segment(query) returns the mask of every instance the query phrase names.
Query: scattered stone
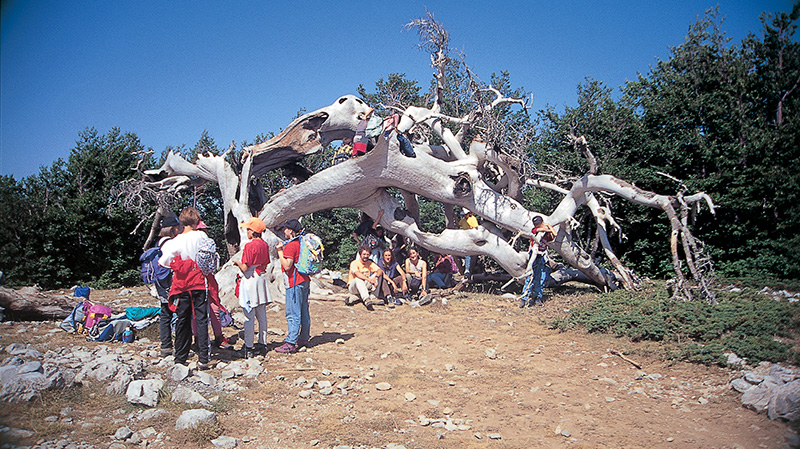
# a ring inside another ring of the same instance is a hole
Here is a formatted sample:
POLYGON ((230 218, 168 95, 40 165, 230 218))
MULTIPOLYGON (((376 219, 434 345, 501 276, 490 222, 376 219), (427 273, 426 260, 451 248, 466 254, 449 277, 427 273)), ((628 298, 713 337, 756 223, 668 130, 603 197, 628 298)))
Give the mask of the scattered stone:
POLYGON ((128 439, 133 435, 133 431, 129 428, 127 426, 123 426, 117 430, 113 436, 114 439, 119 440, 123 440, 123 441, 128 439))
POLYGON ((174 364, 167 372, 167 376, 175 382, 179 382, 185 379, 189 376, 190 372, 189 367, 179 364, 174 364))
POLYGON ((443 414, 448 415, 449 415, 453 413, 453 410, 451 408, 447 407, 445 407, 442 411, 443 414))
POLYGON ((300 397, 306 399, 312 396, 312 391, 310 390, 301 390, 299 394, 300 397))
POLYGON ((502 437, 500 433, 492 433, 488 435, 489 440, 490 439, 497 440, 502 439, 502 437))
POLYGON ((343 338, 339 338, 335 340, 335 343, 341 345, 345 344, 345 340, 343 338))
POLYGON ((474 435, 475 438, 478 439, 482 439, 483 437, 481 433, 477 432, 474 435))
POLYGON ((739 392, 739 393, 743 393, 755 386, 744 379, 739 378, 732 381, 731 384, 732 388, 739 392))
POLYGON ((198 404, 207 408, 211 406, 210 402, 199 393, 181 385, 179 385, 174 391, 171 397, 171 401, 174 402, 188 404, 198 404))
POLYGON ((328 387, 322 388, 319 391, 320 394, 325 396, 330 395, 332 394, 334 390, 333 387, 329 386, 328 387))
POLYGON ((406 400, 410 402, 415 400, 416 398, 416 397, 413 393, 409 392, 406 392, 404 396, 406 400))
POLYGON ((221 436, 217 438, 210 441, 215 447, 219 447, 225 449, 231 449, 235 448, 238 444, 238 440, 232 437, 225 436, 221 436))
POLYGON ((184 411, 178 419, 175 426, 176 430, 182 430, 195 428, 201 423, 214 423, 218 420, 216 414, 210 411, 203 409, 193 409, 184 411))
POLYGON ((160 379, 147 379, 145 380, 133 380, 128 386, 126 394, 128 402, 135 404, 141 404, 150 407, 156 407, 158 400, 158 394, 160 390, 164 385, 164 381, 160 379))
POLYGON ((390 388, 392 388, 390 384, 386 382, 381 382, 377 384, 376 385, 376 389, 379 391, 387 391, 392 389, 390 388))
POLYGON ((454 369, 454 365, 449 363, 447 364, 445 364, 445 370, 449 372, 453 371, 454 369))
POLYGON ((497 354, 496 349, 492 348, 490 348, 485 351, 485 353, 486 357, 490 359, 495 359, 497 358, 497 354))

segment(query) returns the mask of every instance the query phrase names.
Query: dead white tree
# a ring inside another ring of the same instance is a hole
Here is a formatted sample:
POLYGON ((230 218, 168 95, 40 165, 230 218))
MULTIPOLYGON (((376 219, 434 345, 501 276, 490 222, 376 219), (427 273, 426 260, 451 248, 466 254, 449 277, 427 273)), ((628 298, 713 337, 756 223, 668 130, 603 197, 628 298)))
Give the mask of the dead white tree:
MULTIPOLYGON (((299 161, 334 141, 353 137, 361 116, 369 109, 363 100, 347 94, 330 105, 297 118, 280 134, 262 143, 244 148, 240 161, 234 166, 226 160, 226 155, 201 154, 193 163, 172 152, 160 168, 146 171, 146 182, 154 188, 175 190, 193 183, 217 182, 223 196, 226 236, 239 232, 239 242, 246 238, 237 224, 256 214, 270 227, 320 210, 343 207, 356 208, 375 218, 382 209, 381 225, 432 251, 460 256, 481 255, 490 257, 515 278, 525 274, 528 252, 516 250, 508 235, 531 236, 533 217, 541 216, 557 230, 557 238, 549 245, 571 268, 553 277, 563 280, 579 279, 606 289, 637 288, 636 276, 615 255, 607 236, 607 229, 618 227, 608 208, 601 205, 595 194, 610 195, 664 211, 672 227, 671 248, 677 283, 676 295, 691 300, 694 286, 684 278, 683 260, 706 298, 712 298, 699 263, 701 247, 692 235, 685 216, 704 201, 714 211, 714 204, 705 193, 668 195, 647 192, 612 176, 600 174, 585 137, 568 136, 586 158, 590 169, 568 189, 535 179, 524 179, 515 167, 514 151, 507 151, 508 146, 524 147, 527 142, 503 142, 510 132, 498 132, 492 112, 498 108, 525 104, 521 99, 503 97, 500 91, 487 85, 476 92, 478 108, 459 118, 441 113, 447 58, 447 32, 430 16, 408 24, 418 30, 436 71, 433 103, 430 107, 410 106, 402 112, 398 128, 379 135, 371 152, 320 171, 267 199, 258 178, 276 168, 296 168, 299 161), (476 229, 447 229, 437 234, 422 231, 419 221, 418 196, 444 203, 449 224, 454 222, 453 206, 469 209, 483 221, 476 229), (581 207, 589 208, 597 227, 597 237, 612 268, 604 267, 573 239, 574 217, 581 207), (523 187, 548 189, 562 196, 560 203, 552 212, 528 211, 517 199, 523 187), (398 132, 414 137, 415 158, 406 157, 399 151, 398 132), (432 145, 420 136, 435 135, 443 145, 432 145), (393 187, 402 191, 402 202, 386 190, 393 187)), ((223 292, 233 290, 233 270, 224 268, 218 276, 223 292)), ((279 238, 267 232, 267 238, 272 248, 279 238)))

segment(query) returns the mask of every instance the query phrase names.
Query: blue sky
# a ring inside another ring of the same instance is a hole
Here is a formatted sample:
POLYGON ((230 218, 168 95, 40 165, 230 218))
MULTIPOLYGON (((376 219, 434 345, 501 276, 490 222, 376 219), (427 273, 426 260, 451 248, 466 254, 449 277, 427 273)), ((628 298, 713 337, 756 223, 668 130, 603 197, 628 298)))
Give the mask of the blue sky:
POLYGON ((417 34, 405 31, 403 25, 430 10, 450 32, 452 48, 465 52, 467 62, 481 79, 489 81, 491 73, 509 70, 513 87, 523 87, 534 94, 533 110, 577 104, 576 87, 588 76, 605 82, 616 89, 662 59, 669 59, 669 46, 680 46, 690 26, 708 9, 719 3, 724 31, 737 43, 750 32, 761 35, 760 12, 791 11, 791 0, 567 1, 563 2, 439 0, 391 2, 319 1, 128 1, 3 0, 0 28, 0 175, 13 175, 18 179, 39 172, 40 167, 69 156, 80 131, 92 126, 104 134, 113 127, 137 134, 143 145, 159 152, 168 146, 194 145, 206 129, 221 148, 285 127, 302 107, 309 111, 328 105, 341 95, 355 92, 360 83, 371 91, 376 80, 391 73, 404 73, 427 88, 431 75, 428 55, 416 48, 417 34))

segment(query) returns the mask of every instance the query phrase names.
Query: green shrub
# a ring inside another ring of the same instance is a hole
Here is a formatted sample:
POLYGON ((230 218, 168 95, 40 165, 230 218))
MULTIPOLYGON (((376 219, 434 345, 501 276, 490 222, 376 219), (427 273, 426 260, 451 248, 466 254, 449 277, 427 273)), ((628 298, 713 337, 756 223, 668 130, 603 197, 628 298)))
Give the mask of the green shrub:
POLYGON ((718 292, 719 304, 713 305, 700 301, 688 302, 669 299, 666 290, 659 285, 651 284, 639 292, 619 291, 598 296, 594 302, 573 308, 569 314, 552 322, 551 326, 564 330, 580 326, 591 332, 602 332, 628 337, 635 341, 654 341, 662 343, 666 354, 670 359, 687 360, 702 363, 724 365, 723 352, 734 352, 741 357, 747 358, 752 365, 763 360, 774 362, 800 362, 800 353, 792 348, 792 341, 798 337, 797 330, 800 326, 800 303, 780 302, 748 290, 743 293, 718 292))

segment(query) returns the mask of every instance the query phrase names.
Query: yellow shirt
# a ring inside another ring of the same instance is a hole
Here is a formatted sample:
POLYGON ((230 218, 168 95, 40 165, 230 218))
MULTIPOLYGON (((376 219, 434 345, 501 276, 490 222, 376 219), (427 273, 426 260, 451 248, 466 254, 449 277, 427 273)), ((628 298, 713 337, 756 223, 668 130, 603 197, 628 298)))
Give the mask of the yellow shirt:
POLYGON ((462 218, 458 223, 461 228, 464 229, 469 229, 476 228, 478 225, 478 221, 476 217, 471 214, 466 217, 462 218))
POLYGON ((360 257, 351 262, 348 283, 349 286, 355 278, 353 273, 358 272, 362 274, 368 278, 373 276, 379 271, 379 267, 372 260, 368 260, 366 264, 362 263, 361 259, 360 257))

